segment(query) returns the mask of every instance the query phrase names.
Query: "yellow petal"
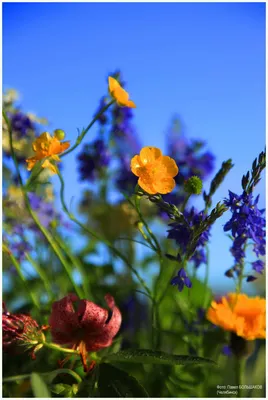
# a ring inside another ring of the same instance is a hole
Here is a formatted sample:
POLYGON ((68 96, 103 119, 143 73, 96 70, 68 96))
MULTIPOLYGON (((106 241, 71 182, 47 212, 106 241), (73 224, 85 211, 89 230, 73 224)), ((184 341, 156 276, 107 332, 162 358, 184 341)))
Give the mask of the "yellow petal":
POLYGON ((47 168, 54 174, 58 173, 57 172, 57 171, 54 165, 50 163, 50 162, 47 158, 47 161, 46 159, 42 165, 43 168, 47 168))
POLYGON ((133 174, 139 177, 141 173, 141 170, 140 170, 143 166, 140 159, 140 156, 137 155, 132 158, 130 168, 131 166, 131 172, 132 170, 133 174))
POLYGON ((140 178, 139 177, 138 184, 145 192, 146 192, 150 194, 156 194, 157 192, 154 188, 151 182, 149 181, 144 179, 144 177, 140 178))
POLYGON ((160 157, 162 156, 162 153, 160 149, 153 147, 145 147, 141 150, 140 154, 140 158, 143 165, 154 162, 155 161, 160 157))
POLYGON ((134 102, 130 100, 128 102, 127 100, 126 106, 130 108, 136 108, 136 106, 134 102))
POLYGON ((172 178, 165 178, 159 181, 155 181, 153 184, 153 186, 156 192, 160 194, 166 194, 171 192, 174 188, 176 184, 174 179, 172 178))
POLYGON ((165 166, 167 173, 170 177, 174 177, 178 174, 178 170, 179 171, 175 161, 171 158, 167 156, 163 156, 161 160, 161 163, 165 166))
POLYGON ((27 164, 28 162, 27 170, 30 171, 31 171, 37 161, 36 157, 32 157, 28 159, 26 159, 27 164))
POLYGON ((109 76, 108 79, 109 87, 109 91, 112 92, 117 88, 121 88, 121 87, 118 81, 112 77, 109 76))

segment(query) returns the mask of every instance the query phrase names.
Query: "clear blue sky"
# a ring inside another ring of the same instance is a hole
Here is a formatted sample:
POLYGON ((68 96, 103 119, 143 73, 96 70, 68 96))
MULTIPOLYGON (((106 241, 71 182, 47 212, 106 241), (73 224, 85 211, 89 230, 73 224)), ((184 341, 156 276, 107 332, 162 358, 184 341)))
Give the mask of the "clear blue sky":
MULTIPOLYGON (((61 128, 65 130, 69 140, 74 141, 77 134, 76 128, 81 128, 89 123, 101 96, 107 93, 105 78, 110 71, 120 68, 132 98, 137 105, 134 121, 144 145, 153 145, 164 149, 165 138, 164 134, 174 113, 179 113, 186 125, 189 136, 206 140, 217 158, 216 168, 220 167, 222 161, 231 157, 236 165, 214 200, 222 200, 230 189, 239 193, 241 178, 265 144, 265 3, 50 3, 3 3, 3 80, 4 88, 12 87, 21 92, 23 109, 48 118, 50 122, 49 129, 61 128)), ((222 278, 224 271, 232 266, 233 260, 229 253, 230 241, 224 237, 222 229, 226 216, 214 227, 211 251, 211 283, 216 286, 231 283, 227 278, 222 278)), ((76 152, 64 159, 64 174, 69 186, 66 198, 79 197, 78 175, 75 160, 76 152)), ((264 206, 264 180, 257 189, 261 194, 260 205, 264 206)), ((96 134, 94 128, 89 135, 96 134)))

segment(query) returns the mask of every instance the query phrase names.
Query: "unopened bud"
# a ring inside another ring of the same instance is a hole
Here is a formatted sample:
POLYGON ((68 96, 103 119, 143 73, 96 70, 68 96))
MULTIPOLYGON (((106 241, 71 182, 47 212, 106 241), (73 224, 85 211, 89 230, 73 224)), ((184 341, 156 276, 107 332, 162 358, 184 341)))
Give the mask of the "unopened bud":
POLYGON ((190 194, 194 194, 198 195, 201 194, 203 185, 202 182, 202 181, 199 177, 195 176, 193 176, 188 179, 188 180, 184 182, 184 188, 186 192, 190 194))
POLYGON ((54 136, 59 140, 63 140, 65 137, 65 133, 64 131, 60 129, 56 129, 55 131, 54 129, 54 136))

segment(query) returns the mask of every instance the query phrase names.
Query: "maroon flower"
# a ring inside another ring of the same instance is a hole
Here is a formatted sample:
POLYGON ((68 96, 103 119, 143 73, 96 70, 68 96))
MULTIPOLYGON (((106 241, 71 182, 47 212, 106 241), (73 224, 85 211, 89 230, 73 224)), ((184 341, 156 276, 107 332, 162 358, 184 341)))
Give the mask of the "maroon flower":
POLYGON ((38 324, 30 315, 20 314, 12 314, 7 311, 4 304, 3 305, 4 310, 2 314, 3 347, 4 350, 17 349, 17 345, 23 345, 25 348, 25 350, 31 350, 31 354, 33 359, 35 358, 35 352, 42 347, 42 344, 44 337, 42 333, 42 328, 40 328, 38 324))
POLYGON ((111 345, 114 337, 119 330, 122 320, 120 311, 115 305, 114 298, 108 294, 105 297, 106 302, 111 311, 111 314, 105 309, 87 300, 80 300, 75 294, 71 294, 58 301, 53 303, 52 308, 52 313, 50 317, 49 322, 51 329, 51 334, 54 342, 61 345, 66 345, 71 348, 79 350, 85 371, 87 369, 86 360, 87 352, 94 352, 111 345))

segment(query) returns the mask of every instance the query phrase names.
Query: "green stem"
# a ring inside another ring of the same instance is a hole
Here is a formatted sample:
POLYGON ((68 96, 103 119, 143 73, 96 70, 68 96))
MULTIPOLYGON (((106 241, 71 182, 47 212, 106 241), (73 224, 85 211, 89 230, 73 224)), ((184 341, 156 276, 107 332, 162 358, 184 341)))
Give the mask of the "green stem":
POLYGON ((62 154, 61 157, 63 157, 73 151, 76 147, 80 146, 79 145, 82 141, 84 137, 93 125, 99 118, 115 101, 116 100, 111 100, 107 105, 103 107, 100 111, 93 119, 87 127, 87 128, 83 130, 76 140, 76 143, 69 149, 62 154))
POLYGON ((51 302, 52 301, 53 301, 54 296, 50 282, 46 274, 42 268, 36 263, 30 255, 29 253, 25 253, 25 255, 27 259, 31 264, 40 277, 44 284, 46 290, 49 296, 51 302))
POLYGON ((66 261, 60 250, 52 237, 49 232, 46 228, 42 226, 37 216, 31 207, 21 176, 16 156, 14 150, 13 145, 12 130, 10 122, 5 112, 3 110, 3 117, 7 124, 8 128, 11 154, 15 167, 19 183, 21 187, 27 209, 34 221, 49 243, 57 256, 61 262, 75 290, 78 296, 81 297, 82 293, 79 287, 75 283, 72 276, 72 269, 66 261))
POLYGON ((179 211, 184 212, 185 209, 189 199, 190 199, 191 195, 191 193, 188 193, 184 200, 183 205, 182 203, 181 210, 179 211))
MULTIPOLYGON (((43 373, 38 373, 39 375, 44 376, 54 375, 57 376, 58 374, 67 373, 71 375, 76 379, 78 383, 80 383, 82 382, 82 378, 76 373, 73 371, 69 369, 60 369, 49 372, 43 373)), ((3 382, 9 382, 27 379, 31 377, 31 374, 26 374, 24 375, 20 375, 4 378, 3 377, 3 382)))
POLYGON ((246 363, 246 359, 244 358, 240 358, 236 357, 235 369, 236 373, 236 382, 238 386, 238 393, 237 397, 241 398, 242 397, 242 390, 244 390, 239 387, 242 385, 243 385, 245 367, 246 363))
POLYGON ((22 273, 20 267, 20 266, 16 259, 13 255, 12 253, 8 253, 14 265, 21 280, 22 281, 26 291, 29 295, 32 301, 36 308, 40 311, 40 306, 35 296, 31 290, 29 285, 26 279, 22 273))
POLYGON ((68 246, 66 246, 63 240, 58 236, 57 238, 56 236, 56 240, 58 244, 69 258, 72 264, 76 266, 81 276, 82 280, 82 287, 84 292, 84 296, 87 298, 92 298, 93 294, 91 289, 90 286, 89 276, 88 272, 87 274, 83 265, 77 257, 70 252, 68 246))
POLYGON ((203 308, 206 309, 207 305, 208 292, 207 291, 209 275, 209 249, 207 245, 206 248, 207 258, 205 274, 204 285, 205 286, 204 291, 203 308))
POLYGON ((96 238, 99 241, 105 244, 108 248, 112 250, 116 256, 123 260, 128 267, 133 273, 136 276, 140 283, 149 295, 151 295, 151 291, 150 290, 143 279, 140 276, 136 270, 132 266, 129 262, 127 258, 107 240, 106 239, 99 236, 94 232, 84 225, 78 220, 75 217, 72 213, 70 213, 66 205, 64 198, 64 181, 60 172, 56 165, 54 164, 57 170, 57 173, 59 177, 61 183, 60 196, 61 201, 64 212, 68 215, 69 218, 85 231, 89 234, 96 238))
POLYGON ((63 348, 55 344, 51 343, 44 342, 42 343, 44 347, 51 348, 49 349, 60 351, 66 353, 72 354, 79 355, 79 352, 76 350, 65 348, 63 348))

